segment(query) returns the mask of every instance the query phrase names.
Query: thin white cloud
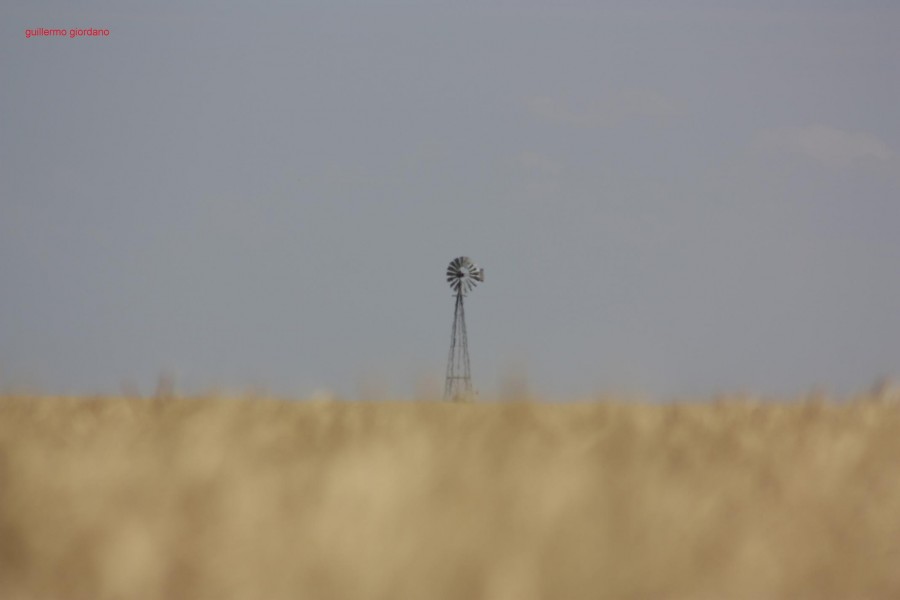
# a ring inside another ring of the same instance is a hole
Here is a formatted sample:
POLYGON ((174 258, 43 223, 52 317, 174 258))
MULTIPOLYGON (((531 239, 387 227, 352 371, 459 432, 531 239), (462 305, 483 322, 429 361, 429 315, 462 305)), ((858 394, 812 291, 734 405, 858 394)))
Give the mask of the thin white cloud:
POLYGON ((868 161, 885 162, 898 160, 898 154, 883 141, 868 133, 848 131, 822 125, 814 125, 805 127, 797 127, 763 130, 757 136, 755 142, 757 148, 767 151, 772 150, 800 155, 831 166, 849 166, 856 163, 868 161))
POLYGON ((667 120, 677 115, 679 110, 673 101, 657 92, 650 90, 627 89, 623 90, 583 108, 572 108, 569 103, 557 98, 543 97, 534 97, 527 101, 528 110, 535 116, 546 120, 583 128, 599 128, 615 126, 627 121, 637 119, 646 119, 667 120))

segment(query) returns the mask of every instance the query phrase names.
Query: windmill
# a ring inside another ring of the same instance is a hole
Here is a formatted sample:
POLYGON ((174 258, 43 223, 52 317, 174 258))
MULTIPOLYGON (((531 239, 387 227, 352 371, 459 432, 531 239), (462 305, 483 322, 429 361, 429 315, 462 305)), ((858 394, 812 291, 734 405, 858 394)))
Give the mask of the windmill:
POLYGON ((464 307, 464 298, 467 293, 474 289, 478 282, 484 282, 484 270, 476 265, 467 257, 459 257, 454 259, 449 263, 446 273, 447 280, 451 288, 455 293, 455 308, 450 348, 446 376, 444 400, 463 401, 471 399, 473 392, 471 380, 464 307))

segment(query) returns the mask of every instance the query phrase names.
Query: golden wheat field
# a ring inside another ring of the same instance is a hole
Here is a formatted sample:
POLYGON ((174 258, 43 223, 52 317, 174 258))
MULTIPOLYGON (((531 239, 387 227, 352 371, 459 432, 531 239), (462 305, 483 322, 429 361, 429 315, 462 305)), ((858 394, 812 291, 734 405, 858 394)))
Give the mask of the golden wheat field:
POLYGON ((537 599, 900 598, 900 393, 891 389, 838 402, 809 398, 775 402, 743 397, 661 404, 609 400, 561 404, 522 402, 457 404, 421 401, 291 401, 254 397, 132 398, 0 397, 0 598, 11 600, 90 599, 537 599))

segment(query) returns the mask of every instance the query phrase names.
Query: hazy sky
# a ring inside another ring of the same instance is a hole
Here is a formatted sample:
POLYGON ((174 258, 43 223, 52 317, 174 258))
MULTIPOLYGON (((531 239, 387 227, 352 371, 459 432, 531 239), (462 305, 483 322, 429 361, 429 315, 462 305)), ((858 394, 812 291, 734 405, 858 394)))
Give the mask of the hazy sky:
POLYGON ((817 386, 837 394, 868 388, 881 375, 900 375, 900 4, 894 1, 348 2, 5 2, 0 7, 0 387, 33 386, 56 393, 117 392, 124 381, 151 392, 161 371, 175 374, 182 389, 262 387, 298 397, 324 387, 354 397, 370 386, 406 395, 428 377, 442 386, 454 304, 443 273, 453 256, 468 255, 486 269, 486 281, 466 301, 475 387, 490 395, 510 372, 526 371, 534 390, 557 397, 624 389, 663 398, 737 390, 793 395, 817 386), (109 28, 109 38, 25 38, 26 28, 109 28))

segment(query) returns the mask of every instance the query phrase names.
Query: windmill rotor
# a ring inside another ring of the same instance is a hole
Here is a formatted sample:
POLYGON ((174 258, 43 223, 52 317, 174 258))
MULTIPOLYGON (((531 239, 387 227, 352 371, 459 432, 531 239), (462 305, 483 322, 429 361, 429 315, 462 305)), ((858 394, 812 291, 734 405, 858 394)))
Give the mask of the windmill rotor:
POLYGON ((454 259, 449 263, 446 273, 447 281, 454 292, 465 294, 475 288, 478 282, 484 282, 484 270, 473 263, 469 257, 462 256, 454 259))

